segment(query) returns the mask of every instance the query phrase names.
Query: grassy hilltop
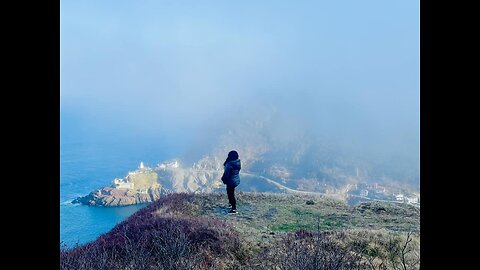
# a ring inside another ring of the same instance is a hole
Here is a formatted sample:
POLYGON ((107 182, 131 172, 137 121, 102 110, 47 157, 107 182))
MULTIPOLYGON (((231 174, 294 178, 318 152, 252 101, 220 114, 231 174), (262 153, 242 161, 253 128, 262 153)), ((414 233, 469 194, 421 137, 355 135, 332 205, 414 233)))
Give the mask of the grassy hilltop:
POLYGON ((366 202, 353 207, 332 198, 310 195, 296 195, 261 193, 241 193, 237 194, 238 215, 227 215, 227 199, 225 193, 193 194, 179 193, 166 196, 150 204, 93 242, 73 249, 62 249, 60 269, 419 269, 420 224, 419 219, 420 209, 409 205, 379 202, 366 202))

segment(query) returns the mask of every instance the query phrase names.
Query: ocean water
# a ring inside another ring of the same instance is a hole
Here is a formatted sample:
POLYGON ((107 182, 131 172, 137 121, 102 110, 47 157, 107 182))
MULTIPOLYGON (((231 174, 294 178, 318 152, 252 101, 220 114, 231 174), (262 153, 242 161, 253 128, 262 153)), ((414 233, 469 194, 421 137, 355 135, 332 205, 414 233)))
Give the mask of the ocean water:
POLYGON ((123 177, 131 170, 136 169, 141 161, 146 165, 154 165, 166 160, 178 157, 179 153, 183 150, 182 145, 163 139, 142 141, 128 140, 107 140, 89 141, 61 139, 60 148, 60 241, 70 248, 76 244, 84 244, 94 240, 99 236, 107 232, 120 222, 127 218, 146 205, 140 205, 106 208, 93 207, 77 204, 72 204, 71 201, 79 196, 83 196, 98 188, 109 185, 115 177, 123 177))

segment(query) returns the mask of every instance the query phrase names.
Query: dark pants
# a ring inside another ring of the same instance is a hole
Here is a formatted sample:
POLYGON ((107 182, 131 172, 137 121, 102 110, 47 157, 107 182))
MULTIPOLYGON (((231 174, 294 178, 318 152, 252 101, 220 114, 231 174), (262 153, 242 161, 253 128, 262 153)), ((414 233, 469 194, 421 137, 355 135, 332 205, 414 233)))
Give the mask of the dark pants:
POLYGON ((235 194, 234 196, 235 187, 233 186, 228 186, 227 184, 227 192, 228 198, 233 210, 236 210, 236 203, 235 194))

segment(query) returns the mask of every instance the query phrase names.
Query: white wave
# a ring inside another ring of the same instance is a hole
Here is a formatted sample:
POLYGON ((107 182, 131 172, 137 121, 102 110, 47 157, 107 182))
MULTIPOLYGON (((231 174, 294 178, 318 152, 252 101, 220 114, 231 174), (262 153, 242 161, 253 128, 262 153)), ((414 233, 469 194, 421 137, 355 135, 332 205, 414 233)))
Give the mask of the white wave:
POLYGON ((61 206, 78 206, 81 204, 75 204, 71 202, 75 199, 70 199, 68 200, 67 200, 63 202, 60 203, 61 206))

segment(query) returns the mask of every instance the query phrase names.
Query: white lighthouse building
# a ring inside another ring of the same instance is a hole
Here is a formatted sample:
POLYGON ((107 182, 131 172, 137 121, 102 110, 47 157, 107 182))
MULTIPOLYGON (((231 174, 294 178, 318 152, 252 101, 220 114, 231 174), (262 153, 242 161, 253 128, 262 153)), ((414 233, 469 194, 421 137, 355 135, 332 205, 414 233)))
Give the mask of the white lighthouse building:
POLYGON ((134 183, 129 181, 125 179, 115 178, 113 182, 114 182, 114 184, 115 188, 120 189, 120 188, 129 189, 133 189, 134 187, 134 183))
POLYGON ((141 162, 140 163, 139 169, 144 169, 144 166, 143 161, 141 162))

